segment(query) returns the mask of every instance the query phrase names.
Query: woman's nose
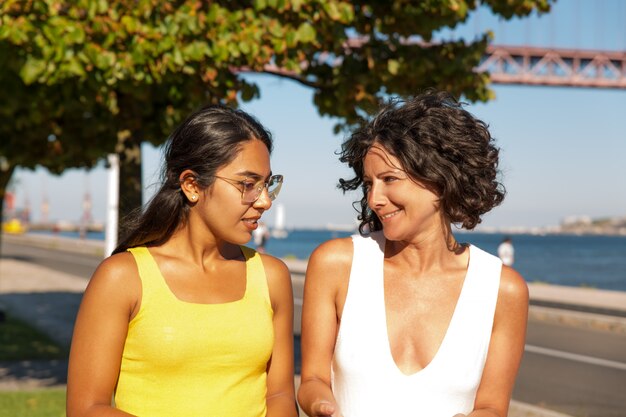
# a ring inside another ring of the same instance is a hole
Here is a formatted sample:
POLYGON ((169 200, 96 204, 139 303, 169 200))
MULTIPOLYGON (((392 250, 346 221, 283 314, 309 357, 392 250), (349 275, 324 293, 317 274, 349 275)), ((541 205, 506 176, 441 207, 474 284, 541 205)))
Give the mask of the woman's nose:
POLYGON ((264 210, 268 210, 271 206, 272 205, 272 201, 269 195, 268 189, 264 186, 259 197, 253 204, 254 207, 259 208, 263 208, 264 210))
POLYGON ((386 203, 387 199, 383 191, 382 187, 375 183, 373 183, 369 188, 367 197, 367 201, 370 208, 373 208, 382 206, 386 203))

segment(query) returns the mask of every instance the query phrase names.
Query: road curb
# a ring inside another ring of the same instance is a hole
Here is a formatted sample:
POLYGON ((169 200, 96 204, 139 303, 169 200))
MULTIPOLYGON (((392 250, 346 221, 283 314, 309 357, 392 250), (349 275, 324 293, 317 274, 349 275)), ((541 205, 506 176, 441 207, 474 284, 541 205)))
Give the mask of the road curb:
POLYGON ((9 243, 27 245, 44 249, 52 249, 71 253, 75 253, 99 256, 104 258, 104 242, 99 240, 71 238, 63 236, 30 234, 18 235, 3 234, 2 239, 9 243))
POLYGON ((512 400, 511 399, 509 410, 509 417, 572 417, 571 415, 562 413, 537 406, 512 400))
POLYGON ((612 332, 622 334, 626 334, 626 318, 592 313, 559 309, 555 308, 531 305, 529 309, 529 320, 534 320, 563 325, 578 327, 595 330, 612 332))

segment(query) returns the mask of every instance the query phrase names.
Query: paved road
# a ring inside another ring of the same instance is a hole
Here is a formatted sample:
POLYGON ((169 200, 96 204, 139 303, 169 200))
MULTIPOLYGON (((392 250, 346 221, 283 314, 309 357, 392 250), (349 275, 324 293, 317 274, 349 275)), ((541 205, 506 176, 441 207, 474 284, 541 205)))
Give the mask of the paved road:
POLYGON ((45 248, 41 248, 29 245, 16 243, 10 243, 3 238, 1 256, 21 261, 33 263, 61 272, 70 274, 88 279, 102 260, 103 258, 89 254, 78 254, 70 252, 45 248))
POLYGON ((528 327, 527 346, 513 395, 516 400, 553 409, 573 416, 590 417, 626 417, 626 338, 625 334, 551 324, 538 321, 530 321, 528 327))
MULTIPOLYGON (((526 351, 513 396, 516 400, 553 409, 573 416, 588 417, 626 417, 626 334, 556 324, 533 320, 529 324, 526 351)), ((88 278, 100 261, 99 257, 30 247, 25 245, 4 243, 2 256, 38 264, 58 271, 88 278)), ((296 321, 300 318, 298 304, 301 298, 303 278, 301 274, 294 274, 294 287, 296 306, 296 321)), ((296 337, 296 361, 299 368, 299 338, 296 337)))

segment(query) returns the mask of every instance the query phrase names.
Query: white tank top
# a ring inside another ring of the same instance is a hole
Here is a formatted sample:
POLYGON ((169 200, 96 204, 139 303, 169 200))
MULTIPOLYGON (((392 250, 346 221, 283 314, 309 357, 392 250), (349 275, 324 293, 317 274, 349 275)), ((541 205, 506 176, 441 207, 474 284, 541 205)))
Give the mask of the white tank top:
POLYGON ((353 235, 354 253, 348 289, 336 343, 332 367, 332 388, 343 417, 394 416, 451 417, 458 413, 467 414, 473 410, 476 392, 480 383, 490 341, 502 267, 500 259, 470 245, 468 270, 449 326, 439 349, 432 360, 425 368, 411 375, 404 375, 394 362, 388 342, 384 296, 383 268, 385 239, 381 231, 365 237, 353 235))

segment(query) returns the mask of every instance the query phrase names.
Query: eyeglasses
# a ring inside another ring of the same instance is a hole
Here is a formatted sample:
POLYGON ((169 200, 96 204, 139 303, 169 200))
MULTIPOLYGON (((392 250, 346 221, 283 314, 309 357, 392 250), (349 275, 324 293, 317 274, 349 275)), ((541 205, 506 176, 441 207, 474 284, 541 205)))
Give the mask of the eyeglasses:
POLYGON ((266 188, 270 199, 274 201, 281 189, 283 181, 283 175, 273 175, 266 181, 262 179, 255 181, 247 177, 242 180, 236 180, 215 175, 214 177, 225 181, 239 189, 242 193, 241 200, 243 204, 252 204, 258 200, 264 188, 266 188))

